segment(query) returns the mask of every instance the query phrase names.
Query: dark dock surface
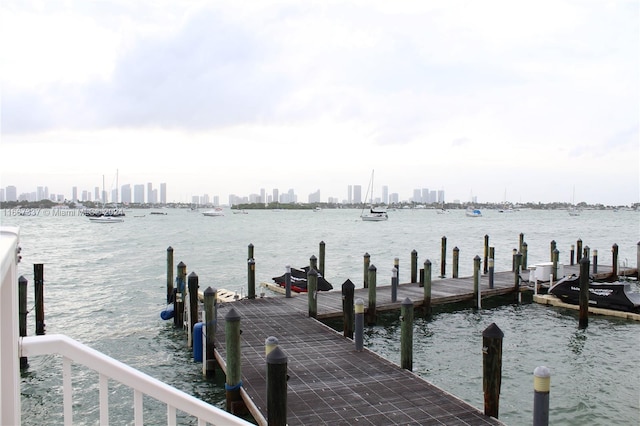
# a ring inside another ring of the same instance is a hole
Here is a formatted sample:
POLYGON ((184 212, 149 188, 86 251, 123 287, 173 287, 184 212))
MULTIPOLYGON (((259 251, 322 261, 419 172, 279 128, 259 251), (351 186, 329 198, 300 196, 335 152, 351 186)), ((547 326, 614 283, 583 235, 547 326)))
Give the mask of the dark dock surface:
MULTIPOLYGON (((484 415, 481 408, 474 407, 407 370, 365 349, 361 352, 356 351, 354 342, 308 315, 308 295, 303 293, 291 298, 265 290, 266 297, 220 304, 216 334, 216 358, 225 370, 225 331, 224 316, 232 307, 241 315, 242 397, 258 424, 267 425, 266 374, 265 339, 275 336, 288 359, 287 421, 289 425, 351 425, 356 424, 375 425, 409 424, 432 425, 501 425, 500 420, 484 415)), ((432 305, 460 302, 473 299, 473 277, 458 278, 432 278, 432 305)), ((377 311, 399 310, 403 299, 408 298, 417 306, 422 306, 424 290, 416 282, 398 285, 397 301, 392 303, 390 286, 377 285, 377 311)), ((494 289, 489 289, 488 277, 484 274, 479 281, 482 298, 515 293, 514 272, 494 273, 494 289)), ((317 301, 318 318, 342 317, 342 296, 339 285, 334 284, 335 291, 319 293, 317 301)), ((367 306, 368 292, 359 281, 356 285, 355 299, 362 298, 367 306)), ((565 266, 565 274, 578 273, 578 266, 565 266)), ((526 281, 529 272, 525 271, 521 275, 526 281)), ((601 272, 607 273, 607 268, 601 268, 601 272)))

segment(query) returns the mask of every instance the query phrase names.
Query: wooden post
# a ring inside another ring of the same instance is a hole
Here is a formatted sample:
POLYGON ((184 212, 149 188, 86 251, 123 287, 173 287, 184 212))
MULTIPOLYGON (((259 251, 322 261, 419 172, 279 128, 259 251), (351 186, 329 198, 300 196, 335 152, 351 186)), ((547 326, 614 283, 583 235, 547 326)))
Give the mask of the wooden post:
POLYGON ((174 326, 179 328, 184 326, 184 305, 186 297, 186 265, 181 261, 177 266, 176 291, 175 299, 174 304, 174 326))
POLYGON ((549 422, 549 404, 550 382, 550 370, 544 366, 535 367, 534 374, 534 393, 533 416, 533 426, 548 426, 549 422))
POLYGON ((453 262, 452 271, 452 277, 454 278, 458 278, 459 276, 459 249, 456 245, 453 250, 453 257, 452 264, 453 262))
POLYGON ((585 246, 583 250, 583 257, 591 258, 590 257, 590 250, 589 246, 585 246))
POLYGON ((424 280, 425 282, 423 292, 423 301, 424 313, 427 317, 431 315, 431 303, 432 281, 432 264, 428 258, 424 263, 424 280))
POLYGON ((596 274, 597 274, 598 260, 598 253, 597 249, 594 249, 593 252, 593 273, 596 274))
POLYGON ((227 363, 225 388, 226 392, 226 410, 234 414, 242 410, 237 407, 242 401, 240 390, 242 386, 241 375, 241 346, 240 337, 241 331, 240 327, 241 317, 239 313, 232 307, 225 316, 225 331, 226 353, 226 365, 227 363))
MULTIPOLYGON (((27 307, 27 290, 28 280, 24 276, 20 276, 18 280, 18 297, 19 301, 18 303, 19 325, 19 336, 23 337, 27 336, 27 316, 28 312, 27 307)), ((28 368, 28 358, 24 356, 20 356, 19 363, 20 361, 20 369, 22 370, 28 368)))
POLYGON ((45 335, 44 309, 44 289, 43 264, 34 264, 34 281, 35 299, 36 321, 36 335, 45 335))
POLYGON ((252 259, 254 259, 254 246, 251 242, 248 246, 248 255, 247 260, 252 259))
POLYGON ((640 240, 637 244, 637 250, 636 269, 636 277, 639 281, 640 279, 640 240))
POLYGON ((490 247, 489 252, 489 257, 490 259, 494 259, 494 267, 495 265, 495 247, 490 247))
POLYGON ((528 261, 528 245, 525 241, 522 244, 521 254, 522 252, 522 257, 521 270, 523 270, 527 269, 528 261))
POLYGON ((519 246, 518 251, 522 253, 523 252, 524 238, 524 233, 520 233, 519 236, 519 246))
POLYGON ((275 347, 266 357, 267 369, 267 375, 266 379, 267 385, 267 421, 269 426, 283 426, 287 425, 287 369, 288 359, 284 352, 279 347, 275 347))
POLYGON ((247 295, 248 299, 255 299, 256 295, 255 290, 255 259, 251 258, 247 260, 248 278, 248 293, 247 295))
POLYGON ((411 253, 411 283, 417 283, 418 281, 418 270, 417 266, 418 260, 418 254, 416 250, 414 248, 411 253))
POLYGON ((516 258, 517 250, 515 247, 512 251, 512 272, 515 272, 516 270, 516 258))
POLYGON ((368 295, 368 300, 367 321, 368 325, 375 325, 377 317, 376 312, 376 278, 377 268, 372 263, 369 268, 369 275, 368 282, 369 280, 368 295))
POLYGON ((397 271, 398 280, 400 279, 399 266, 399 258, 397 257, 395 257, 393 266, 397 271))
POLYGON ((368 288, 368 278, 370 262, 370 256, 367 252, 364 255, 364 271, 363 288, 368 288))
POLYGON ((310 268, 307 274, 307 284, 308 306, 308 313, 309 317, 313 318, 317 318, 317 288, 318 274, 316 270, 312 268, 310 268))
POLYGON ((354 305, 355 319, 355 337, 354 341, 355 345, 355 349, 358 353, 363 351, 364 319, 364 302, 361 298, 357 298, 354 305))
POLYGON ((475 300, 474 304, 477 309, 481 309, 481 295, 479 283, 480 277, 480 265, 481 259, 477 254, 474 258, 474 271, 473 276, 474 290, 474 300, 475 300))
POLYGON ((441 270, 440 277, 445 279, 446 275, 446 243, 447 239, 446 236, 443 236, 441 242, 441 270))
POLYGON ((520 281, 520 270, 522 255, 521 253, 517 253, 515 257, 515 263, 514 284, 514 288, 516 295, 516 300, 519 304, 521 302, 520 281))
POLYGON ((167 283, 166 287, 167 291, 167 304, 171 303, 173 296, 173 252, 174 250, 170 245, 167 249, 167 283))
POLYGON ((494 264, 494 260, 493 258, 489 258, 489 269, 488 267, 489 273, 488 271, 489 277, 489 288, 492 289, 494 288, 494 268, 495 270, 494 264))
POLYGON ((291 269, 290 265, 286 265, 285 268, 285 297, 287 298, 291 298, 291 269))
POLYGON ((557 247, 556 246, 556 241, 554 240, 553 239, 550 243, 550 261, 554 262, 553 261, 554 257, 554 251, 557 247))
POLYGON ((206 377, 210 378, 215 376, 215 367, 216 363, 215 354, 215 336, 216 328, 217 290, 208 286, 204 293, 205 323, 206 336, 205 345, 205 373, 206 377))
POLYGON ((194 326, 198 321, 198 290, 199 286, 198 281, 198 277, 196 273, 192 272, 188 277, 189 308, 189 319, 188 342, 188 347, 192 347, 193 343, 192 339, 194 326))
POLYGON ((278 339, 274 336, 269 336, 265 341, 265 355, 267 355, 277 347, 278 347, 278 339))
POLYGON ((343 333, 344 337, 353 339, 354 307, 354 303, 355 285, 348 279, 342 284, 342 294, 343 316, 343 333))
POLYGON ((413 355, 413 320, 414 316, 413 309, 413 303, 409 298, 405 298, 401 305, 401 315, 400 319, 401 323, 401 368, 412 371, 413 355))
POLYGON ((488 268, 489 248, 489 235, 485 235, 484 238, 484 256, 483 273, 486 274, 488 273, 488 268))
POLYGON ((587 328, 588 324, 589 289, 589 267, 590 267, 588 258, 582 258, 580 261, 580 272, 579 281, 580 285, 579 304, 579 328, 582 329, 587 328))
POLYGON ((617 280, 618 276, 618 245, 614 243, 612 247, 612 279, 613 277, 616 281, 617 280))
POLYGON ((392 268, 391 289, 391 301, 396 303, 397 299, 398 281, 398 272, 396 268, 392 268))
POLYGON ((575 260, 575 245, 572 244, 570 250, 570 264, 572 267, 575 263, 574 258, 575 260))
POLYGON ((326 242, 322 241, 319 244, 319 270, 320 276, 324 277, 325 275, 325 243, 326 242))
POLYGON ((483 342, 482 352, 483 354, 483 381, 484 403, 484 414, 493 417, 498 418, 499 408, 499 399, 501 384, 502 356, 502 342, 504 334, 496 324, 494 322, 482 332, 483 342))
POLYGON ((582 240, 580 239, 578 239, 576 245, 576 263, 578 263, 579 264, 582 258, 582 240))
POLYGON ((318 269, 318 261, 316 256, 314 255, 312 255, 309 260, 309 265, 311 270, 312 269, 316 270, 317 273, 318 269))
POLYGON ((554 249, 552 260, 553 264, 552 268, 553 280, 555 283, 558 279, 558 271, 559 255, 559 251, 558 249, 554 249))

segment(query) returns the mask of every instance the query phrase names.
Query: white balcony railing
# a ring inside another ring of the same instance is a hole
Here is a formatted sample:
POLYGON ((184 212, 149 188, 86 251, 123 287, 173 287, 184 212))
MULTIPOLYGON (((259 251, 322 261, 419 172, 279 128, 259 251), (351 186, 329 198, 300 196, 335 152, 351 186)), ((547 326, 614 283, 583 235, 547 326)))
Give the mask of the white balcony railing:
POLYGON ((17 264, 19 260, 19 229, 3 227, 0 230, 0 254, 2 258, 0 297, 0 382, 0 424, 20 425, 20 383, 19 356, 32 357, 41 355, 56 354, 62 356, 63 410, 65 426, 73 424, 72 411, 73 395, 71 369, 72 362, 80 364, 99 372, 99 389, 100 425, 108 425, 110 420, 119 423, 124 423, 125 419, 110 419, 108 399, 109 391, 109 379, 121 383, 133 389, 134 424, 143 425, 143 394, 155 399, 167 405, 167 424, 176 425, 176 410, 198 418, 198 425, 250 425, 250 423, 225 411, 211 405, 74 340, 64 335, 53 335, 35 336, 20 338, 18 333, 17 288, 17 264))

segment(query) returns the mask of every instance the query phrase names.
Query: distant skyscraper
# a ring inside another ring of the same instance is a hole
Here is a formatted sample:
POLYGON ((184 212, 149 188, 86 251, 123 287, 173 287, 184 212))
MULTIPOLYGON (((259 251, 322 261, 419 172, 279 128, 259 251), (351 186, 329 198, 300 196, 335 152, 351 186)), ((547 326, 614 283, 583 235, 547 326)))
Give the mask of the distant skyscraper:
POLYGON ((421 202, 425 203, 429 203, 430 201, 430 190, 427 188, 423 188, 422 191, 421 202))
POLYGON ((279 190, 276 188, 274 188, 273 191, 273 197, 272 195, 273 202, 278 202, 279 200, 279 190))
POLYGON ((390 204, 395 204, 399 203, 399 194, 397 193, 392 193, 391 195, 390 193, 389 200, 390 204))
POLYGON ((152 183, 149 182, 147 185, 147 203, 151 204, 155 202, 155 200, 153 200, 153 188, 152 183))
POLYGON ((137 184, 139 185, 134 185, 134 203, 143 204, 145 199, 144 198, 144 185, 142 184, 137 184))
POLYGON ((78 197, 78 190, 76 186, 72 187, 72 202, 77 202, 79 200, 78 197))
POLYGON ((35 201, 39 201, 43 199, 44 199, 44 191, 43 187, 39 186, 37 188, 35 201))
POLYGON ((445 194, 444 190, 438 190, 437 195, 437 203, 443 203, 445 199, 445 194))
POLYGON ((111 200, 112 202, 117 204, 119 202, 118 197, 118 191, 117 189, 113 189, 111 192, 111 200))
POLYGON ((419 189, 415 189, 413 190, 413 194, 412 201, 415 203, 421 203, 422 201, 422 191, 419 189))
POLYGON ((6 201, 5 198, 5 189, 0 189, 0 202, 4 202, 6 201))
POLYGON ((266 190, 263 188, 261 188, 260 193, 260 203, 264 204, 265 202, 266 204, 266 190))
POLYGON ((161 183, 160 186, 160 203, 163 204, 167 204, 166 184, 167 183, 161 183))
POLYGON ((347 197, 348 204, 351 204, 353 201, 353 187, 352 185, 348 185, 348 199, 347 197))
POLYGON ((94 190, 94 199, 97 203, 99 201, 101 197, 100 196, 100 189, 99 187, 95 187, 94 190))
POLYGON ((131 198, 131 188, 130 184, 126 184, 121 187, 121 201, 123 204, 127 204, 131 203, 132 199, 131 198))
POLYGON ((219 196, 218 197, 217 195, 213 197, 213 202, 214 206, 218 206, 220 205, 219 196))
POLYGON ((17 195, 17 188, 14 186, 7 186, 6 188, 6 192, 5 197, 6 195, 6 201, 10 202, 11 201, 16 201, 18 200, 17 195))
POLYGON ((361 185, 354 185, 353 188, 353 204, 358 204, 362 203, 361 185))
POLYGON ((307 202, 312 203, 319 203, 320 201, 320 192, 319 188, 316 192, 309 194, 308 199, 309 201, 307 202))
POLYGON ((382 185, 382 201, 384 204, 388 204, 389 203, 389 199, 388 186, 384 185, 383 187, 382 185))

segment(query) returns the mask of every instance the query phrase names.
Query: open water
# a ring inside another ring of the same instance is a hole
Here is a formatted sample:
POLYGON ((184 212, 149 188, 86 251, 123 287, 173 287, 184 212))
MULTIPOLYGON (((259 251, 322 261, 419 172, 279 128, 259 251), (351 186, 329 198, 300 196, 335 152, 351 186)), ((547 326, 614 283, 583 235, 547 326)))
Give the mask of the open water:
MULTIPOLYGON (((209 217, 182 209, 162 209, 168 215, 150 215, 150 210, 129 210, 123 223, 97 224, 74 212, 37 211, 35 216, 17 216, 11 209, 0 212, 1 225, 19 225, 23 259, 18 272, 29 280, 29 307, 33 306, 33 263, 44 263, 45 282, 45 320, 47 333, 62 333, 224 409, 224 378, 206 381, 186 345, 186 336, 158 316, 166 303, 166 249, 174 247, 174 265, 183 260, 189 273, 198 273, 201 290, 209 286, 246 293, 248 244, 254 244, 257 283, 282 274, 285 266, 304 267, 318 251, 320 240, 326 243, 326 278, 337 290, 347 278, 361 285, 363 255, 368 252, 378 271, 378 284, 389 283, 394 257, 400 258, 400 282, 408 282, 411 251, 416 249, 420 266, 429 258, 436 276, 439 271, 442 236, 447 236, 447 276, 451 274, 451 257, 454 246, 460 249, 460 276, 472 275, 473 257, 483 254, 485 234, 496 251, 496 271, 511 270, 511 251, 518 246, 520 232, 528 245, 528 264, 549 261, 550 242, 555 239, 562 262, 568 263, 570 246, 580 238, 585 246, 598 250, 598 265, 611 265, 611 245, 618 244, 620 263, 636 266, 640 227, 640 213, 632 211, 584 211, 580 217, 570 217, 566 211, 522 211, 511 213, 484 210, 482 218, 467 218, 462 210, 440 215, 433 210, 394 211, 387 222, 361 222, 359 210, 251 211, 247 214, 233 214, 227 210, 225 217, 209 217)), ((532 304, 507 304, 478 311, 461 307, 438 312, 430 320, 416 319, 414 333, 414 372, 482 410, 482 331, 494 322, 504 331, 500 419, 511 426, 532 424, 533 370, 543 364, 551 369, 550 423, 557 425, 640 425, 640 323, 608 317, 590 317, 588 329, 578 330, 577 312, 532 304)), ((53 356, 33 358, 22 380, 23 424, 62 424, 61 359, 53 356)), ((98 374, 74 365, 74 424, 96 424, 98 419, 98 374)), ((381 325, 366 329, 365 346, 399 364, 399 322, 391 314, 381 325)), ((133 419, 131 391, 112 384, 110 399, 113 420, 121 415, 133 419)), ((145 419, 148 424, 164 423, 166 409, 145 398, 145 419)), ((35 334, 35 313, 29 315, 28 334, 35 334)))

